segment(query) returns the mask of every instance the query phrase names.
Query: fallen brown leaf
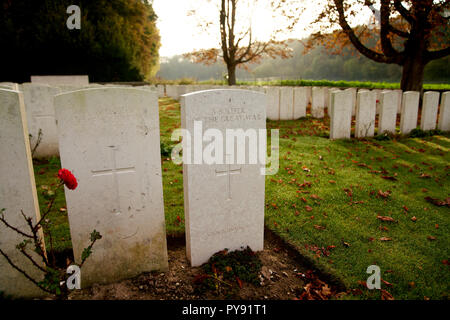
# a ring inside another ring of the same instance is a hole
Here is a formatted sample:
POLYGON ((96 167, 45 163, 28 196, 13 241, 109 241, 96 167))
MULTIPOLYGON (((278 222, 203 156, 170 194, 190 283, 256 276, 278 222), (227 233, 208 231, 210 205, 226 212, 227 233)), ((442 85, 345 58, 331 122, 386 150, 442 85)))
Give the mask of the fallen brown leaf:
POLYGON ((394 222, 396 221, 391 217, 387 216, 377 216, 377 219, 382 220, 380 221, 394 222))
POLYGON ((381 291, 381 296, 382 300, 395 300, 393 296, 387 291, 383 289, 379 290, 381 291))

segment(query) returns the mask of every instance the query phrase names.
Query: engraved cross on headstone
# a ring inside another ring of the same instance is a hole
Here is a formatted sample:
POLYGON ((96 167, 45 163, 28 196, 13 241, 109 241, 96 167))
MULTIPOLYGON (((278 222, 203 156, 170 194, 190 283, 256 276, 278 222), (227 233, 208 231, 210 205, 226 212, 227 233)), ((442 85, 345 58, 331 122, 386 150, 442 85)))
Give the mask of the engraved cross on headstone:
POLYGON ((117 215, 121 214, 122 210, 121 211, 120 200, 119 189, 118 174, 135 173, 135 167, 130 167, 118 168, 116 161, 116 153, 119 147, 112 146, 108 146, 111 150, 112 169, 96 170, 92 170, 93 176, 97 176, 112 175, 113 179, 115 194, 116 203, 116 207, 113 212, 117 215))
MULTIPOLYGON (((231 165, 229 161, 227 161, 227 169, 225 170, 220 171, 220 170, 215 169, 216 176, 227 176, 227 193, 228 197, 227 200, 231 200, 231 175, 236 175, 241 173, 241 168, 235 169, 231 169, 231 165)), ((229 160, 229 156, 227 154, 227 160, 229 160)))

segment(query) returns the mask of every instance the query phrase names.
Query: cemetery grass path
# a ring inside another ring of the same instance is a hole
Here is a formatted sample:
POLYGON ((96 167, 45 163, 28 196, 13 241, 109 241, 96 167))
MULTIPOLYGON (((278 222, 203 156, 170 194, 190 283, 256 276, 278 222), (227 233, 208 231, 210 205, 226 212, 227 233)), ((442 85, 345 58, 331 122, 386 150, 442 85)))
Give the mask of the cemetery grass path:
MULTIPOLYGON (((449 134, 423 138, 400 138, 388 141, 366 140, 332 141, 328 139, 329 129, 329 118, 313 119, 309 117, 294 121, 267 121, 268 129, 280 128, 280 170, 275 176, 266 176, 266 198, 265 225, 272 231, 294 247, 320 270, 333 276, 347 287, 348 294, 340 295, 340 299, 389 299, 391 294, 395 299, 448 299, 450 278, 449 269, 449 207, 435 205, 426 201, 425 197, 443 200, 449 197, 450 143, 449 134), (365 273, 368 266, 374 264, 381 268, 382 290, 368 290, 364 284, 370 274, 365 273)), ((184 221, 182 167, 172 163, 167 155, 162 157, 163 185, 167 234, 171 236, 184 236, 184 221)), ((170 141, 171 132, 180 126, 180 107, 178 102, 169 98, 159 99, 160 109, 161 143, 166 146, 173 146, 175 142, 170 141)), ((50 215, 56 246, 59 250, 70 249, 69 232, 66 212, 62 211, 50 215)), ((58 159, 51 159, 48 164, 35 165, 38 194, 41 185, 50 184, 59 167, 58 159)), ((55 208, 64 207, 64 196, 60 194, 55 208)), ((41 212, 45 205, 40 196, 41 212)))

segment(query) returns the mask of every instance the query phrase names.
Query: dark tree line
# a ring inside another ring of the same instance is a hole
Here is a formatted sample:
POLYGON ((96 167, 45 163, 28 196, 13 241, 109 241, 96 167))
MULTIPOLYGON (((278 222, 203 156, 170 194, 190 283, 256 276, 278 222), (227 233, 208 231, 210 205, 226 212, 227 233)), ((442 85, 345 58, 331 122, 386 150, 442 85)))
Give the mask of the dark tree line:
POLYGON ((149 1, 130 0, 2 0, 0 8, 0 40, 2 51, 0 81, 8 81, 23 82, 30 81, 30 75, 69 74, 88 74, 91 81, 138 81, 146 79, 155 74, 159 65, 159 57, 158 52, 160 44, 159 34, 155 24, 157 18, 149 1), (81 10, 81 29, 69 30, 65 24, 70 14, 65 12, 70 5, 78 5, 81 10))

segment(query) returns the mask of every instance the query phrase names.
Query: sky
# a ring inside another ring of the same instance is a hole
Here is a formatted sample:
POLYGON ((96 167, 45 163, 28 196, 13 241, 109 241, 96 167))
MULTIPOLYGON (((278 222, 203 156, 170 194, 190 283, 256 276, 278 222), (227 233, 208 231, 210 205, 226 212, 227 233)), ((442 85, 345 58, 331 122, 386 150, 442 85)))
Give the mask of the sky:
MULTIPOLYGON (((198 49, 214 48, 219 48, 218 11, 214 5, 220 1, 196 0, 153 0, 153 7, 158 17, 157 26, 160 31, 161 40, 160 57, 168 57, 189 52, 198 49), (198 27, 199 21, 210 21, 214 23, 205 31, 198 27), (189 15, 190 10, 195 10, 196 15, 189 15)), ((266 0, 258 0, 257 5, 244 9, 240 21, 247 23, 251 21, 255 35, 260 40, 268 40, 274 27, 281 25, 284 21, 281 20, 277 21, 272 18, 272 12, 266 4, 266 0)), ((320 5, 323 0, 310 0, 305 2, 306 11, 301 16, 301 21, 291 33, 282 34, 279 38, 279 40, 290 38, 302 38, 308 36, 311 30, 305 30, 305 26, 309 26, 320 9, 320 5)))

